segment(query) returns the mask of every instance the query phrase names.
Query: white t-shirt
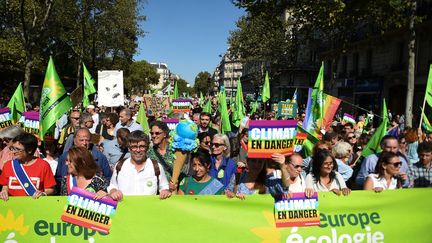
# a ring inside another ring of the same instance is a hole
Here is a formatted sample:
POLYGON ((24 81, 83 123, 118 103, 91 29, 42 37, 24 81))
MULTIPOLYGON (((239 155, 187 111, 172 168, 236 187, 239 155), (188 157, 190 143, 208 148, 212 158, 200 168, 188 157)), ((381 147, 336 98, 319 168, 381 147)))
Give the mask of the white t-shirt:
POLYGON ((306 184, 303 176, 300 174, 296 179, 296 181, 292 184, 290 184, 289 189, 289 191, 295 193, 304 192, 305 190, 306 184))
POLYGON ((379 179, 378 174, 373 174, 373 173, 368 175, 372 180, 373 184, 373 188, 382 188, 386 190, 387 189, 396 189, 397 187, 397 179, 392 177, 389 186, 387 186, 387 182, 385 178, 380 178, 379 179))
POLYGON ((328 192, 334 189, 338 189, 339 190, 343 188, 347 188, 347 187, 344 180, 342 176, 339 172, 334 172, 336 173, 336 177, 335 178, 332 182, 330 186, 330 188, 328 188, 324 185, 317 181, 315 181, 315 179, 312 174, 313 173, 309 173, 306 177, 305 182, 306 180, 306 188, 312 188, 317 192, 328 192))
POLYGON ((169 189, 169 184, 167 179, 162 165, 158 163, 160 168, 159 183, 159 188, 157 188, 157 178, 156 178, 152 161, 149 159, 146 160, 143 168, 139 171, 136 170, 134 164, 131 163, 131 158, 127 158, 124 162, 120 171, 117 177, 117 172, 115 169, 111 178, 110 184, 108 188, 108 192, 112 189, 117 189, 121 191, 124 195, 156 195, 158 190, 160 191, 169 189))

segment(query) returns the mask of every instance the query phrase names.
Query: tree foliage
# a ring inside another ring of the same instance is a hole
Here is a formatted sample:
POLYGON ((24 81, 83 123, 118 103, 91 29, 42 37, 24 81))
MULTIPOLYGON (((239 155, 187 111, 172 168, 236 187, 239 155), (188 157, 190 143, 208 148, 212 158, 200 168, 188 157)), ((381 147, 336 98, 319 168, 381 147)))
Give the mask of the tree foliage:
POLYGON ((211 77, 211 75, 210 73, 206 71, 201 71, 203 72, 199 72, 195 79, 194 86, 193 88, 195 93, 198 94, 201 92, 204 94, 206 94, 212 87, 209 86, 213 83, 210 83, 208 82, 211 77))
POLYGON ((193 92, 193 87, 187 87, 191 85, 185 80, 180 78, 176 81, 178 86, 179 95, 182 96, 184 92, 185 93, 191 95, 193 92))
POLYGON ((124 80, 124 84, 127 90, 131 93, 137 92, 142 93, 146 90, 149 90, 151 84, 157 84, 159 81, 159 75, 156 70, 157 69, 147 62, 143 60, 144 61, 138 61, 134 62, 130 65, 128 70, 125 76, 127 77, 124 80))
MULTIPOLYGON (((138 13, 140 0, 124 0, 120 1, 110 0, 48 0, 44 1, 28 0, 9 0, 0 5, 0 19, 3 23, 0 27, 0 57, 6 57, 0 65, 0 73, 6 73, 15 72, 11 79, 20 80, 25 79, 25 93, 27 93, 31 75, 37 74, 38 79, 43 75, 49 55, 53 56, 58 73, 63 77, 67 87, 73 88, 72 80, 76 80, 77 85, 82 82, 81 73, 81 63, 85 62, 90 71, 94 76, 97 70, 121 69, 128 73, 129 66, 133 61, 133 56, 136 52, 138 39, 143 33, 138 24, 146 18, 138 13)), ((43 79, 37 82, 31 81, 35 83, 42 83, 43 79)))

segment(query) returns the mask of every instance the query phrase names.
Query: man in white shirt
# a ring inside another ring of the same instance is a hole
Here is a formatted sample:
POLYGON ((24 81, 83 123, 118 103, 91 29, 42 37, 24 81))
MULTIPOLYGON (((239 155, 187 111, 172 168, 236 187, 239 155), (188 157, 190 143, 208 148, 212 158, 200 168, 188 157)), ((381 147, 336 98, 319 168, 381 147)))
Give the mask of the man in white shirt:
POLYGON ((128 146, 131 156, 132 157, 123 161, 119 161, 116 165, 108 188, 109 194, 114 200, 122 201, 123 195, 156 195, 158 191, 161 199, 165 199, 171 196, 171 192, 169 190, 169 183, 165 175, 163 167, 158 163, 147 158, 147 151, 150 144, 149 137, 141 131, 134 131, 127 136, 128 146))
POLYGON ((95 106, 93 105, 89 105, 87 108, 87 112, 91 114, 93 120, 93 124, 91 128, 89 128, 89 129, 92 134, 95 133, 95 130, 97 126, 99 123, 99 115, 95 110, 95 106))

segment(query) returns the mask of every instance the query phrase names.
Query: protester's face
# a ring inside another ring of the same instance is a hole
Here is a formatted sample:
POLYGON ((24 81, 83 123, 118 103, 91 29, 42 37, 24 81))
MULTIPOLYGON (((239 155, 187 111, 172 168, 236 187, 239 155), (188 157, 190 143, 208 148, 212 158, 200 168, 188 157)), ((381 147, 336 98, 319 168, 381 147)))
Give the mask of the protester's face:
POLYGON ((85 128, 88 128, 89 129, 93 127, 94 121, 92 118, 93 117, 91 117, 87 118, 84 122, 85 128))
POLYGON ((198 179, 200 179, 207 175, 210 169, 201 164, 201 162, 197 159, 199 158, 193 158, 192 165, 193 170, 195 173, 194 177, 198 179))
POLYGON ((37 112, 40 110, 40 107, 38 106, 36 106, 32 109, 37 112))
POLYGON ((10 147, 14 144, 13 143, 11 138, 3 138, 2 141, 3 145, 6 146, 10 147))
POLYGON ((389 160, 387 164, 386 162, 383 166, 387 173, 391 175, 395 175, 399 174, 400 168, 402 163, 401 162, 399 158, 400 157, 394 157, 390 159, 389 160))
POLYGON ((405 138, 402 138, 401 140, 400 138, 399 145, 400 150, 405 150, 407 146, 407 142, 406 142, 405 138))
POLYGON ((325 174, 330 174, 333 169, 334 166, 332 157, 328 156, 324 161, 322 165, 321 166, 321 172, 325 174))
POLYGON ((211 146, 211 141, 210 136, 205 136, 207 137, 204 137, 200 143, 200 147, 209 151, 211 151, 210 144, 211 146))
POLYGON ((432 133, 428 133, 430 134, 427 134, 426 139, 428 141, 432 141, 432 133))
POLYGON ((21 143, 17 142, 14 143, 13 142, 10 148, 11 152, 12 152, 13 158, 14 159, 21 161, 27 157, 28 156, 27 152, 26 152, 24 147, 21 143))
POLYGON ((248 134, 247 131, 244 135, 243 133, 242 140, 244 143, 248 143, 248 134))
POLYGON ((352 145, 356 144, 357 140, 357 139, 354 133, 349 133, 347 136, 347 142, 352 145))
POLYGON ((299 157, 295 155, 291 157, 291 162, 288 163, 287 166, 288 171, 290 175, 290 177, 295 178, 299 176, 303 169, 303 160, 300 155, 299 157))
POLYGON ((148 147, 148 143, 147 145, 145 141, 141 141, 137 143, 129 143, 129 150, 131 154, 131 157, 134 162, 138 164, 140 164, 144 163, 147 159, 146 152, 147 154, 148 147))
POLYGON ((194 120, 195 124, 200 125, 200 120, 199 115, 194 115, 193 118, 193 122, 194 120))
POLYGON ((206 116, 201 116, 200 121, 200 126, 203 128, 207 128, 210 122, 210 117, 206 116))
POLYGON ((68 155, 65 162, 67 166, 68 172, 68 173, 73 175, 77 175, 77 173, 76 168, 74 163, 70 160, 69 155, 68 155))
POLYGON ((121 111, 119 115, 119 119, 122 125, 126 125, 130 118, 129 115, 128 117, 125 111, 121 111))
POLYGON ((76 135, 76 137, 74 139, 74 145, 77 147, 84 147, 88 149, 90 144, 90 141, 91 137, 89 133, 85 131, 80 130, 76 135))
POLYGON ((79 123, 80 113, 75 111, 71 113, 70 116, 71 123, 73 127, 77 127, 79 123))
POLYGON ((215 137, 212 142, 212 152, 214 155, 218 155, 222 154, 225 149, 226 151, 226 147, 222 139, 215 137))
POLYGON ((425 151, 419 153, 419 155, 420 161, 425 165, 429 165, 427 164, 431 163, 432 159, 432 152, 423 152, 425 151))
POLYGON ((158 145, 162 143, 163 140, 167 137, 166 133, 157 126, 153 126, 150 131, 151 139, 154 145, 158 145))
POLYGON ((382 150, 386 152, 390 152, 397 153, 398 152, 399 144, 398 146, 398 141, 395 139, 387 139, 385 143, 382 149, 384 149, 382 150))

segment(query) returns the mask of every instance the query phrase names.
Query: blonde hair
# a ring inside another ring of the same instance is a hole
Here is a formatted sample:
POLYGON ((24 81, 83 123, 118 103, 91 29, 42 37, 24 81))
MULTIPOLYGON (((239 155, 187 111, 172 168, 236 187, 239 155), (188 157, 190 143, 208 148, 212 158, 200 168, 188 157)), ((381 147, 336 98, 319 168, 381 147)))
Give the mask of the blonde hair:
POLYGON ((349 150, 352 150, 352 146, 348 143, 343 141, 340 141, 334 145, 332 149, 332 153, 334 157, 339 159, 347 157, 349 154, 349 150))
POLYGON ((226 146, 226 150, 224 150, 223 155, 223 156, 228 157, 230 157, 230 153, 231 149, 230 142, 228 136, 224 134, 215 134, 213 137, 213 139, 217 138, 222 140, 225 146, 226 146))

